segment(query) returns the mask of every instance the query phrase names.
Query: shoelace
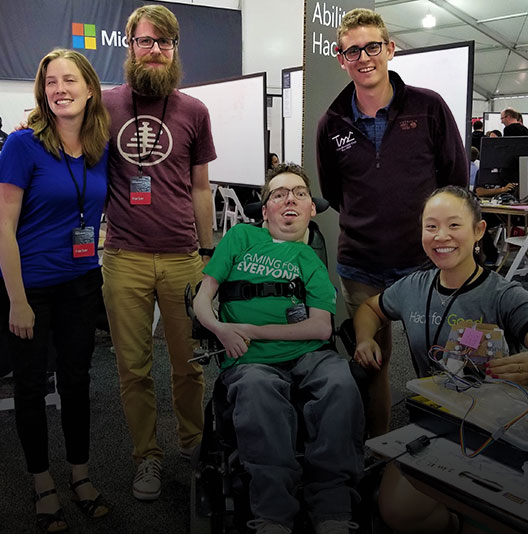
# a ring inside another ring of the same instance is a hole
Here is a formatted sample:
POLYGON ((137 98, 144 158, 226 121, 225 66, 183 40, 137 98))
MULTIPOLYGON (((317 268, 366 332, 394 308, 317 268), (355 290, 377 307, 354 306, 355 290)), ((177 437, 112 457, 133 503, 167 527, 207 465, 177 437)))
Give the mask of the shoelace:
POLYGON ((292 530, 280 524, 271 522, 267 520, 261 519, 254 519, 256 520, 251 520, 246 523, 246 526, 251 529, 256 530, 262 529, 261 532, 268 532, 270 534, 290 534, 292 530), (270 527, 264 531, 263 528, 265 527, 270 527))
POLYGON ((154 477, 156 478, 160 478, 161 471, 161 467, 160 462, 154 459, 155 460, 147 460, 143 462, 140 467, 135 478, 150 478, 154 477))

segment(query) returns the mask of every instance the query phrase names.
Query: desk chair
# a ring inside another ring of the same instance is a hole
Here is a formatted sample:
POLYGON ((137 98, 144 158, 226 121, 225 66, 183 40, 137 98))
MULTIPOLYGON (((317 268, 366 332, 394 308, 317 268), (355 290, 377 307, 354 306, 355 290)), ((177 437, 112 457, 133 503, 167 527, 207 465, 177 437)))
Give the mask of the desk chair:
POLYGON ((526 254, 528 251, 528 235, 525 236, 509 237, 505 240, 507 244, 520 247, 508 271, 505 276, 506 280, 511 281, 514 276, 520 275, 524 275, 528 273, 528 265, 526 262, 526 254))
POLYGON ((224 200, 223 221, 223 236, 227 231, 227 224, 229 220, 230 227, 236 225, 239 221, 247 223, 252 222, 249 217, 247 217, 241 204, 234 190, 227 187, 217 186, 224 200))

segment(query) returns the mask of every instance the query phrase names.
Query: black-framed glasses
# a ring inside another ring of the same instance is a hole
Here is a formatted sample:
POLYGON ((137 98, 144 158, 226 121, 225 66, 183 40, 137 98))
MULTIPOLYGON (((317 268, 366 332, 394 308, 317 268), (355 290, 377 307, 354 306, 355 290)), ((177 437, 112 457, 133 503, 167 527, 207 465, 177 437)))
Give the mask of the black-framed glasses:
POLYGON ((292 188, 279 187, 270 191, 266 199, 263 203, 264 205, 269 199, 271 202, 278 203, 285 202, 291 192, 297 200, 301 200, 310 199, 311 197, 309 188, 305 186, 300 185, 292 188))
POLYGON ((384 41, 378 42, 373 41, 368 43, 364 47, 352 46, 344 51, 340 48, 339 53, 344 56, 345 59, 350 62, 359 60, 361 56, 362 51, 366 51, 365 52, 367 56, 376 56, 381 53, 383 44, 387 45, 389 43, 384 41))
POLYGON ((132 37, 131 41, 135 42, 138 48, 147 49, 152 49, 155 43, 157 43, 160 50, 172 50, 178 43, 178 39, 166 38, 160 38, 156 39, 149 36, 145 36, 143 37, 132 37))

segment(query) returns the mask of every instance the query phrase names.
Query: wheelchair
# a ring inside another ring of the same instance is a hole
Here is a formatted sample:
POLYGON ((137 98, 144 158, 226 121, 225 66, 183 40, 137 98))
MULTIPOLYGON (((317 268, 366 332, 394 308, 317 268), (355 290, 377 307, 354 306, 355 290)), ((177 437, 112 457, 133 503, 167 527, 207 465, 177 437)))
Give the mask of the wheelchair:
MULTIPOLYGON (((239 459, 236 444, 235 430, 231 419, 233 407, 227 402, 227 389, 220 379, 216 379, 212 396, 205 409, 205 421, 202 442, 191 459, 190 534, 244 534, 248 531, 246 525, 253 517, 250 510, 249 495, 249 476, 245 471, 239 459)), ((203 365, 208 364, 213 357, 220 366, 224 350, 217 338, 199 323, 192 307, 193 293, 189 284, 186 289, 185 298, 187 312, 193 323, 192 337, 200 340, 200 347, 196 349, 193 360, 203 365)), ((308 228, 307 243, 311 246, 326 265, 327 261, 325 241, 316 223, 312 219, 308 228)), ((341 338, 347 352, 352 355, 355 348, 352 321, 348 318, 336 332, 341 338)), ((303 509, 302 484, 297 496, 301 504, 301 511, 298 515, 293 531, 296 534, 308 534, 313 532, 310 521, 303 509)), ((359 518, 362 533, 372 532, 371 527, 370 507, 363 506, 354 509, 354 521, 359 518)), ((352 363, 352 373, 358 384, 362 398, 366 400, 366 382, 363 369, 352 363)), ((296 457, 302 467, 304 437, 302 426, 303 417, 299 417, 300 429, 298 433, 296 457)), ((316 203, 317 212, 324 211, 329 204, 319 198, 316 203)), ((293 404, 302 404, 303 399, 292 393, 293 404)))

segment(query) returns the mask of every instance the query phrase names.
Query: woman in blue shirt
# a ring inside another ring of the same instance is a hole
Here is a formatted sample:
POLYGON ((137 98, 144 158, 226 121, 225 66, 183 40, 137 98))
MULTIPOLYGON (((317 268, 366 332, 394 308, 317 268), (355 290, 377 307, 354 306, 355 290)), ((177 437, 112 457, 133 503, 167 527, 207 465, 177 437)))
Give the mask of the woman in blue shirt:
POLYGON ((71 465, 70 486, 74 497, 84 513, 93 518, 107 514, 108 507, 88 477, 90 403, 89 398, 89 368, 94 345, 95 322, 100 302, 101 277, 97 254, 99 227, 107 189, 106 165, 109 118, 101 100, 100 82, 95 71, 87 59, 76 51, 57 49, 42 58, 35 80, 36 106, 28 118, 29 128, 12 133, 4 145, 0 158, 0 328, 6 330, 15 383, 15 411, 17 428, 29 471, 34 476, 37 525, 46 532, 59 532, 68 528, 57 497, 54 481, 49 471, 45 397, 47 393, 48 343, 52 338, 57 354, 56 367, 57 385, 62 407, 61 419, 68 461, 71 465))

